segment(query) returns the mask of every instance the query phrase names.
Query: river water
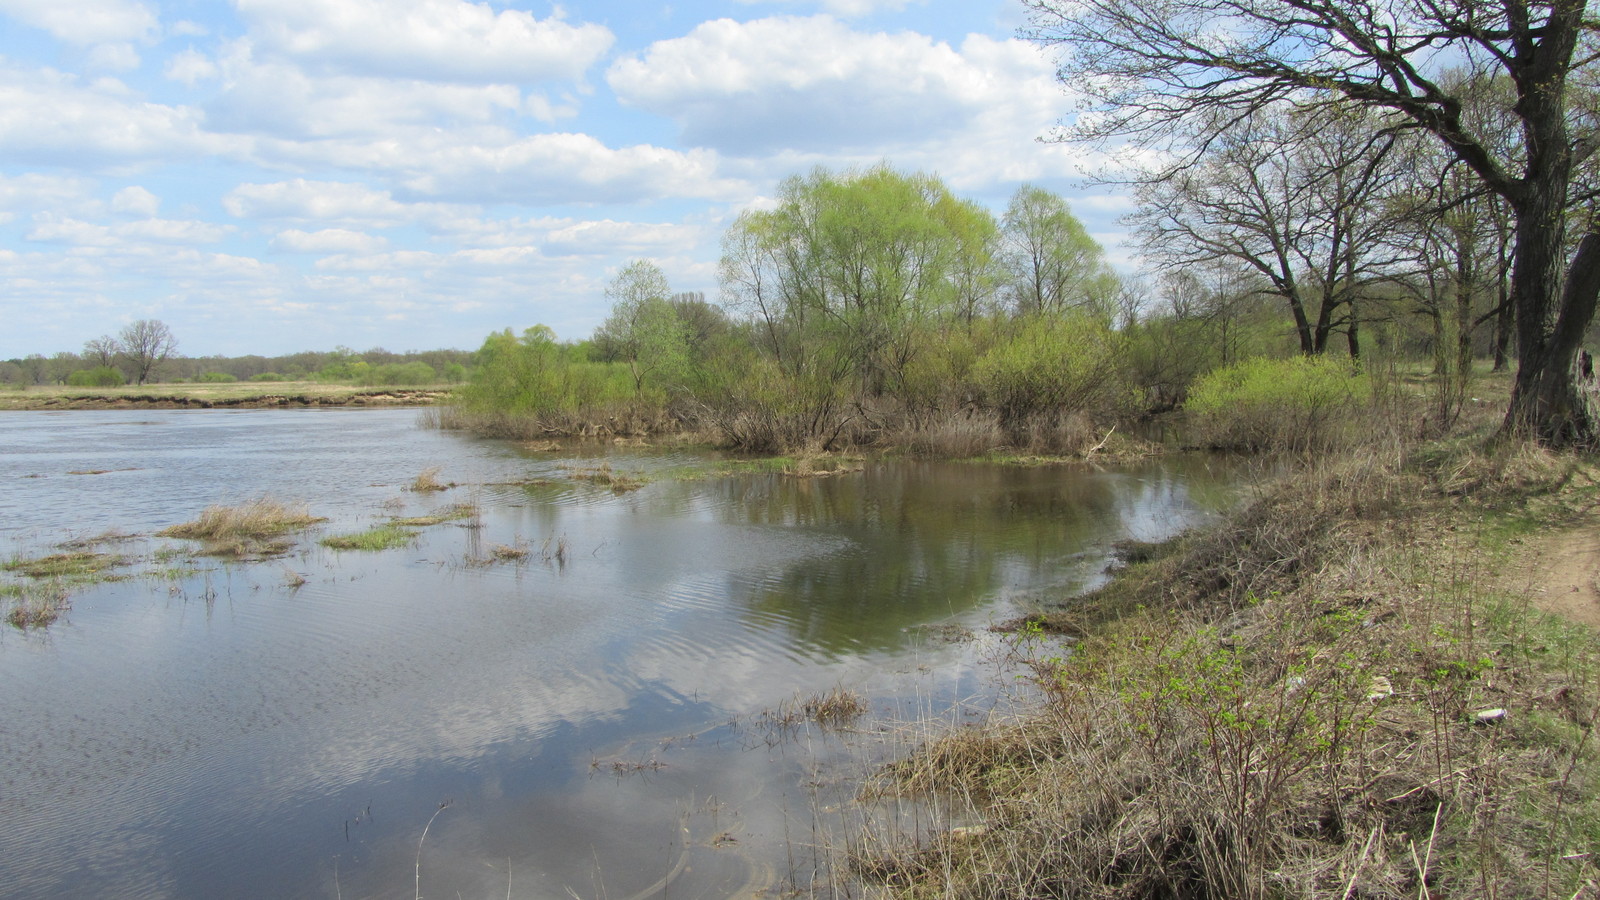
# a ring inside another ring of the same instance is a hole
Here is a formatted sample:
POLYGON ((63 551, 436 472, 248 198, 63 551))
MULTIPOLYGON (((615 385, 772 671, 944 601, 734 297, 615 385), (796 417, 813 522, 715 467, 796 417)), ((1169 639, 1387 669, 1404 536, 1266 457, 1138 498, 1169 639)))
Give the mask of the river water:
POLYGON ((7 897, 720 897, 807 883, 826 872, 824 821, 846 803, 864 743, 893 754, 902 720, 970 721, 998 696, 993 658, 1004 648, 986 628, 1038 599, 1078 591, 1100 579, 1114 541, 1161 538, 1200 522, 1231 502, 1234 473, 1198 458, 1107 468, 1028 468, 889 460, 826 478, 702 474, 717 462, 701 452, 601 444, 544 451, 419 428, 414 409, 0 413, 0 559, 45 556, 64 542, 120 533, 106 548, 131 560, 114 581, 73 586, 71 610, 46 629, 0 628, 0 890, 7 897), (193 543, 153 535, 214 505, 267 495, 328 518, 282 559, 244 563, 189 556, 193 543), (380 552, 330 551, 316 539, 461 503, 475 504, 477 518, 420 528, 414 545, 380 552), (803 701, 840 687, 867 698, 871 710, 854 732, 834 733, 797 720, 803 701), (648 482, 623 494, 573 477, 600 462, 648 482), (432 466, 454 489, 423 495, 404 488, 432 466), (496 545, 525 549, 523 560, 492 562, 496 545))

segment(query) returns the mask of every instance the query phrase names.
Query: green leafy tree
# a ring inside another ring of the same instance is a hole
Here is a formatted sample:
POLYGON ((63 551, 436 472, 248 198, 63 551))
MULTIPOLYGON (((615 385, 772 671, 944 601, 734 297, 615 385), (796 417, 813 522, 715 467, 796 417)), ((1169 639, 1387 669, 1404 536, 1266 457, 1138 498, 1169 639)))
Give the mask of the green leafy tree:
POLYGON ((644 392, 647 381, 662 387, 674 385, 684 376, 689 360, 689 329, 673 304, 670 286, 664 273, 650 260, 634 260, 622 269, 606 288, 606 296, 613 302, 611 313, 596 334, 595 342, 605 347, 608 354, 627 365, 632 376, 636 395, 644 392))
POLYGON ((1109 318, 1119 286, 1117 277, 1106 262, 1104 252, 1072 213, 1066 201, 1057 194, 1032 185, 1024 185, 1015 192, 1002 219, 1003 255, 1009 296, 1015 312, 1058 315, 1070 310, 1083 310, 1109 318))

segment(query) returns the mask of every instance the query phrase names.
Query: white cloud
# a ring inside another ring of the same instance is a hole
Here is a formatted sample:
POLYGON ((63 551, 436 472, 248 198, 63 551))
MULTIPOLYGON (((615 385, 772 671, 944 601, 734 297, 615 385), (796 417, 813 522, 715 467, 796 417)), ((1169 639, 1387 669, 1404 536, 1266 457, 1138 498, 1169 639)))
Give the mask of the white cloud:
MULTIPOLYGON (((361 137, 393 141, 409 130, 488 125, 517 113, 525 104, 519 88, 509 85, 439 84, 415 80, 342 75, 314 75, 288 62, 256 60, 249 46, 236 43, 220 63, 224 89, 206 103, 207 123, 212 127, 242 134, 268 135, 292 141, 338 137, 361 137)), ((196 60, 195 71, 204 71, 196 60)))
POLYGON ((202 81, 217 78, 219 70, 215 63, 208 57, 192 48, 188 48, 168 58, 164 71, 165 78, 192 86, 202 81))
POLYGON ((312 233, 297 229, 290 229, 278 233, 271 241, 271 247, 275 250, 294 253, 357 254, 377 253, 387 247, 388 241, 383 237, 347 229, 323 229, 312 233))
POLYGON ((84 178, 46 175, 37 173, 25 173, 15 176, 0 175, 0 210, 12 213, 57 210, 85 203, 92 188, 92 182, 84 178))
POLYGON ((413 156, 401 163, 415 172, 401 182, 406 190, 421 196, 442 198, 460 202, 582 203, 635 202, 668 198, 724 198, 743 194, 745 186, 719 177, 716 154, 702 150, 685 152, 649 145, 611 148, 588 134, 561 133, 533 135, 500 145, 465 145, 444 139, 433 146, 412 147, 413 156))
POLYGON ((724 19, 703 23, 685 37, 658 42, 641 55, 618 60, 608 72, 608 81, 623 103, 669 116, 681 124, 686 142, 738 155, 757 155, 783 150, 842 152, 910 146, 963 130, 985 107, 1016 87, 967 53, 918 33, 866 33, 854 31, 827 15, 807 18, 777 17, 742 23, 724 19))
POLYGON ((542 20, 523 10, 493 10, 490 5, 447 0, 235 0, 240 15, 251 24, 251 37, 280 54, 333 71, 443 81, 495 81, 523 83, 555 79, 576 79, 610 47, 614 37, 608 29, 594 24, 569 24, 557 14, 542 20))
POLYGON ((120 248, 130 244, 148 243, 167 244, 201 244, 219 242, 229 233, 231 227, 194 220, 143 219, 111 226, 103 225, 72 218, 43 215, 36 218, 36 225, 26 236, 27 241, 42 243, 57 243, 83 247, 120 248))
POLYGON ((153 36, 157 28, 157 17, 145 4, 126 0, 0 0, 0 13, 46 31, 59 40, 79 46, 87 46, 111 42, 146 40, 153 36))
POLYGON ((270 135, 288 139, 363 138, 395 140, 410 130, 432 131, 439 127, 485 127, 501 119, 510 119, 523 105, 522 91, 511 85, 454 85, 389 78, 356 77, 352 75, 313 75, 285 62, 260 62, 235 56, 222 61, 225 88, 206 103, 206 120, 212 127, 250 135, 270 135))
MULTIPOLYGON (((905 8, 912 0, 810 0, 813 4, 832 14, 848 17, 855 17, 883 11, 897 11, 905 8)), ((737 0, 745 4, 772 3, 777 2, 792 5, 802 4, 807 0, 737 0)))
POLYGON ((203 155, 236 152, 237 141, 205 132, 197 110, 142 101, 116 79, 102 78, 87 84, 72 76, 48 70, 31 71, 0 65, 0 156, 12 165, 87 166, 119 166, 159 160, 171 162, 203 155))
POLYGON ((129 186, 119 191, 113 196, 111 206, 113 211, 153 217, 159 212, 160 200, 155 194, 140 186, 129 186))
POLYGON ((141 65, 141 57, 130 43, 103 43, 95 46, 90 50, 86 62, 89 68, 108 71, 128 71, 136 69, 141 65))
POLYGON ((379 191, 361 184, 294 179, 290 181, 267 184, 240 184, 223 198, 223 207, 231 215, 242 218, 279 219, 349 224, 383 228, 407 223, 415 217, 415 210, 394 200, 387 191, 379 191))

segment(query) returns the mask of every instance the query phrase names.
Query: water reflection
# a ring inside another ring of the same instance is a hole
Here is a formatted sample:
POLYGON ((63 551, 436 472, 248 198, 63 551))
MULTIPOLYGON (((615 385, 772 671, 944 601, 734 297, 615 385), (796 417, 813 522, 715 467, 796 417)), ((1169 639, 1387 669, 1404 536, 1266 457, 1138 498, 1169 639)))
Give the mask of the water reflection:
POLYGON ((77 587, 68 617, 42 634, 0 629, 0 803, 0 881, 10 897, 410 896, 420 830, 447 799, 427 838, 424 895, 505 896, 628 897, 672 876, 672 893, 714 897, 770 884, 809 837, 816 747, 772 744, 751 730, 752 716, 796 696, 845 685, 887 704, 906 695, 929 707, 977 692, 983 673, 975 647, 924 640, 916 626, 934 621, 980 625, 1014 612, 1013 599, 1075 590, 1097 578, 1113 541, 1164 537, 1229 502, 1231 474, 1177 461, 1106 470, 892 462, 814 480, 758 475, 676 482, 665 476, 630 494, 572 480, 570 469, 605 454, 614 469, 663 476, 695 461, 684 453, 610 447, 529 454, 510 444, 416 430, 409 411, 250 412, 7 414, 0 423, 0 553, 42 553, 65 536, 113 527, 141 534, 125 551, 146 561, 124 581, 77 587), (190 570, 161 574, 154 555, 186 546, 148 536, 213 504, 263 495, 307 501, 335 533, 468 501, 480 507, 478 521, 423 528, 413 547, 373 554, 330 552, 306 534, 290 559, 251 566, 197 559, 190 570), (402 490, 421 469, 437 465, 457 489, 432 497, 402 490), (483 564, 495 543, 534 548, 524 563, 483 564), (560 540, 569 550, 559 565, 537 551, 560 540))

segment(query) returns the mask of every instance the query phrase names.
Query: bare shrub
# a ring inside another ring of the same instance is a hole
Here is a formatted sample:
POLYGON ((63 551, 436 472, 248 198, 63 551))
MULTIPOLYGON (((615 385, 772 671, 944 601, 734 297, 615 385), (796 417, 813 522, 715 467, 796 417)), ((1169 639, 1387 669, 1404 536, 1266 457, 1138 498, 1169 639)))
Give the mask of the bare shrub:
POLYGON ((908 424, 891 439, 893 443, 903 447, 911 454, 928 457, 962 459, 982 456, 999 450, 1009 445, 996 414, 965 410, 956 412, 935 414, 923 422, 908 424))

